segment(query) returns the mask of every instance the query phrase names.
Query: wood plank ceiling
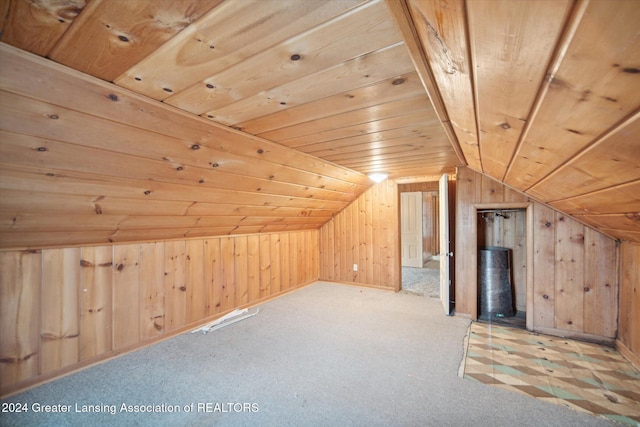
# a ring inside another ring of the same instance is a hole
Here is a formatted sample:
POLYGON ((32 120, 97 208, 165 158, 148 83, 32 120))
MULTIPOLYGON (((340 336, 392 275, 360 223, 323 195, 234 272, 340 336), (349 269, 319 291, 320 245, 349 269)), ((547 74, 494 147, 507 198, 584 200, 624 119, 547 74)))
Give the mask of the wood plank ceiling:
POLYGON ((2 114, 0 182, 0 247, 32 247, 317 228, 371 185, 364 174, 386 171, 392 178, 441 175, 461 164, 491 176, 618 238, 640 242, 640 75, 640 2, 633 0, 305 0, 0 0, 2 114))

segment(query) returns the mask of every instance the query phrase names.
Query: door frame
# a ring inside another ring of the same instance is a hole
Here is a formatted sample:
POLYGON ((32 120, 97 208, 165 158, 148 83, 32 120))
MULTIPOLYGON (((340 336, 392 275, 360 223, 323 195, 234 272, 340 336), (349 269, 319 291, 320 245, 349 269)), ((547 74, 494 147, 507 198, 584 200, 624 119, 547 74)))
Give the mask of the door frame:
MULTIPOLYGON (((534 298, 533 289, 533 257, 534 251, 533 232, 534 228, 533 217, 533 203, 529 202, 523 203, 487 203, 473 204, 471 218, 473 218, 470 239, 477 243, 478 237, 477 222, 478 210, 495 209, 526 209, 526 257, 527 261, 526 278, 526 329, 532 331, 534 326, 533 321, 533 302, 534 298)), ((478 309, 477 305, 478 297, 478 284, 476 279, 475 286, 469 288, 468 298, 475 302, 471 311, 471 320, 478 321, 478 309)), ((471 277, 477 277, 477 244, 474 244, 470 254, 470 264, 468 268, 471 273, 471 277)))

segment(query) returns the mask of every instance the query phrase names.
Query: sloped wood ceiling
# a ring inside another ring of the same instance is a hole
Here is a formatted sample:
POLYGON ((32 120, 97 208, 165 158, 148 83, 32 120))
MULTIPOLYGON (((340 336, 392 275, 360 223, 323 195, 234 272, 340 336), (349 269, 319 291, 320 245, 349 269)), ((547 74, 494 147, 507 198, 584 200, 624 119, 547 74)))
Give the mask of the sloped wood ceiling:
POLYGON ((436 176, 466 164, 616 237, 640 242, 640 132, 638 122, 640 99, 640 3, 635 0, 370 0, 0 0, 1 38, 0 86, 1 90, 0 245, 6 248, 203 236, 319 227, 371 185, 364 174, 381 171, 393 177, 436 176))

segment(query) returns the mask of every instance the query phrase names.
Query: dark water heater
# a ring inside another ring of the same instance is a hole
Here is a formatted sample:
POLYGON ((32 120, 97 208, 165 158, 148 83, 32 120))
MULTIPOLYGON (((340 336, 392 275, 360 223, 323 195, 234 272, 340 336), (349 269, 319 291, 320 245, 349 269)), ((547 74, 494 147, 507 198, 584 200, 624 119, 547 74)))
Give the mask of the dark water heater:
POLYGON ((479 318, 488 320, 514 316, 515 314, 511 282, 510 261, 510 249, 503 247, 490 247, 478 247, 478 273, 479 295, 479 318))

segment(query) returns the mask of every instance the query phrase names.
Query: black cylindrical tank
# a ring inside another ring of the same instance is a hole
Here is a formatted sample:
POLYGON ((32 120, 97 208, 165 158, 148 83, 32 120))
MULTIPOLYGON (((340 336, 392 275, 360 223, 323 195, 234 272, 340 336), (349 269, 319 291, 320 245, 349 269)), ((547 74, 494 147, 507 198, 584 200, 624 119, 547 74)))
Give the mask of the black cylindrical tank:
POLYGON ((478 247, 478 273, 479 295, 479 318, 488 320, 498 318, 511 317, 515 315, 512 292, 510 266, 510 251, 507 247, 478 247))

